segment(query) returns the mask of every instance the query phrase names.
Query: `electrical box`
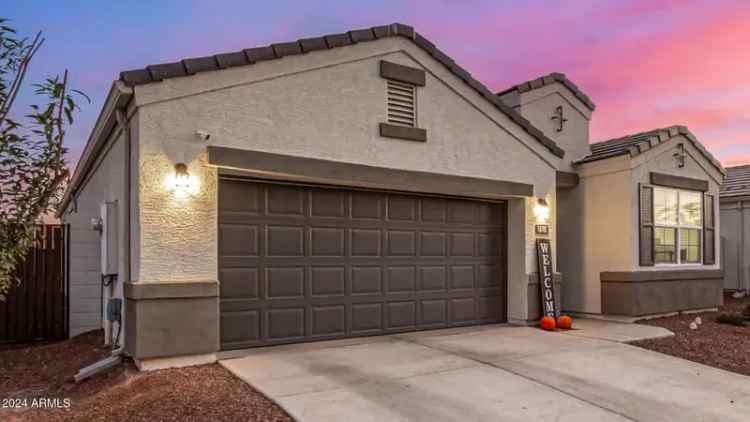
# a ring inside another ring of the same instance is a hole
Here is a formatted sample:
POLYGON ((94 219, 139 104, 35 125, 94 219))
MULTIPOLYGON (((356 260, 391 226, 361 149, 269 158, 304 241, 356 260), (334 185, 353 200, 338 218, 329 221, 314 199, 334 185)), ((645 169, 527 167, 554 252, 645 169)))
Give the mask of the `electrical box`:
POLYGON ((118 298, 110 298, 107 303, 106 309, 106 313, 107 321, 114 322, 121 322, 122 304, 122 299, 118 298))
POLYGON ((101 205, 101 275, 115 275, 118 271, 118 226, 117 201, 113 202, 106 202, 101 205))

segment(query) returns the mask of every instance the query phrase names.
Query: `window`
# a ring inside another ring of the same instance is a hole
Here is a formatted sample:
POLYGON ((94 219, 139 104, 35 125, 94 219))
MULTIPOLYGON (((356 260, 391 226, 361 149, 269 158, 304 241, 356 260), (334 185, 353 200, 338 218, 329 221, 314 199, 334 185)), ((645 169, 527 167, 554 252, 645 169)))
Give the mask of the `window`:
POLYGON ((697 192, 663 188, 654 188, 654 261, 658 264, 696 264, 701 262, 702 214, 702 194, 697 192))
POLYGON ((402 126, 413 127, 417 127, 416 116, 416 87, 412 84, 391 80, 387 80, 387 119, 388 123, 402 126))

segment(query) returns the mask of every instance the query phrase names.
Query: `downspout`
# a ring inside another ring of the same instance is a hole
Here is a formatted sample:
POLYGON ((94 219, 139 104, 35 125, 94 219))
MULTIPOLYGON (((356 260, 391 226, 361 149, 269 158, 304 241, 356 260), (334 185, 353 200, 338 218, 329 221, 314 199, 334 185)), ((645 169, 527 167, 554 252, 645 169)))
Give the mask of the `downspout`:
POLYGON ((124 188, 123 203, 124 235, 125 255, 124 272, 120 287, 122 288, 123 293, 120 317, 118 324, 117 338, 113 341, 113 348, 123 350, 125 346, 125 340, 123 336, 122 346, 119 345, 121 336, 123 332, 124 294, 124 283, 131 281, 131 206, 132 181, 131 179, 132 169, 132 145, 129 119, 127 117, 126 107, 116 109, 115 113, 117 122, 124 134, 125 149, 124 188))

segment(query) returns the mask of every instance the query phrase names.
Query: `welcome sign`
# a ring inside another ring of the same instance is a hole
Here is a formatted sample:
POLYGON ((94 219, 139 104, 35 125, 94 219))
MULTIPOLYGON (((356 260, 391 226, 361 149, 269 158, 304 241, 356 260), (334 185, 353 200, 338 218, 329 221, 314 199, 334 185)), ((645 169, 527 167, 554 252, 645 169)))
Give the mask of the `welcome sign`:
POLYGON ((540 285, 541 300, 543 316, 549 316, 556 318, 557 316, 554 291, 553 273, 551 253, 551 248, 549 239, 536 239, 537 248, 538 270, 540 285))

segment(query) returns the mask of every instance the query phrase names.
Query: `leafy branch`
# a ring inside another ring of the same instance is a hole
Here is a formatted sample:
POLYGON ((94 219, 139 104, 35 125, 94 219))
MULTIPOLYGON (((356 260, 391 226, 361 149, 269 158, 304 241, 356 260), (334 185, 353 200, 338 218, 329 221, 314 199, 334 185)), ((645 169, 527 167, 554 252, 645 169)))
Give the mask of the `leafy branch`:
POLYGON ((4 298, 14 281, 19 282, 13 275, 16 267, 34 244, 37 234, 37 223, 42 215, 51 211, 59 200, 69 173, 65 158, 66 149, 63 143, 67 127, 73 124, 73 114, 80 109, 75 101, 78 96, 90 101, 86 94, 68 87, 68 70, 64 71, 62 78, 58 75, 32 85, 34 95, 44 103, 31 105, 23 123, 12 118, 14 105, 32 60, 45 41, 40 31, 30 42, 27 38, 19 38, 14 29, 7 25, 7 19, 0 18, 0 301, 4 298))

